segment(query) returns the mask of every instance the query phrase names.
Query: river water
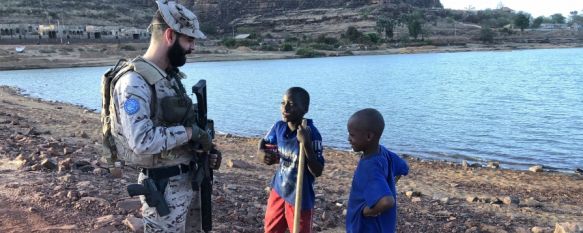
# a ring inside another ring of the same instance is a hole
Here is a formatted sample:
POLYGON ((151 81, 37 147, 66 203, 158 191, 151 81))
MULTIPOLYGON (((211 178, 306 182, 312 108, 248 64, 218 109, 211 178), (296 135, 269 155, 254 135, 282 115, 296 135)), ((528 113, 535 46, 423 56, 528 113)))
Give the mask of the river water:
MULTIPOLYGON (((185 80, 186 86, 191 86, 199 79, 207 79, 209 101, 209 116, 215 120, 217 131, 246 136, 263 135, 279 117, 279 105, 283 92, 291 86, 302 86, 312 95, 308 118, 313 118, 323 137, 325 146, 348 150, 346 122, 352 113, 366 107, 377 108, 384 116, 387 125, 381 142, 396 152, 409 153, 425 158, 442 160, 499 161, 507 168, 524 169, 533 164, 539 164, 559 170, 572 170, 583 166, 583 49, 549 49, 497 52, 476 52, 367 56, 282 60, 214 62, 189 63, 181 69, 191 77, 185 80)), ((22 70, 0 72, 0 85, 16 86, 31 96, 79 104, 95 110, 100 106, 99 77, 108 67, 22 70)))

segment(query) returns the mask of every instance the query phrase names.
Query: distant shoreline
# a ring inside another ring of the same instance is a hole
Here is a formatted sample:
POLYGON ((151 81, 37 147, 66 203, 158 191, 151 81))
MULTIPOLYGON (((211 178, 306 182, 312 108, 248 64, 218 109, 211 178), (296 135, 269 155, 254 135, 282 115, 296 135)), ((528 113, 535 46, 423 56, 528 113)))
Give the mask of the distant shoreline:
MULTIPOLYGON (((47 45, 26 45, 25 53, 16 53, 15 48, 23 45, 0 45, 0 71, 11 70, 88 67, 107 66, 112 66, 121 58, 130 58, 142 54, 147 43, 133 44, 134 46, 143 48, 130 51, 123 51, 115 44, 97 44, 47 45)), ((394 48, 364 51, 360 50, 351 51, 352 55, 347 55, 342 51, 320 51, 327 55, 323 57, 374 55, 408 54, 433 53, 475 52, 490 51, 508 51, 532 49, 545 49, 578 48, 583 47, 582 43, 566 44, 512 43, 487 45, 481 44, 470 44, 462 46, 429 46, 394 48)), ((202 52, 213 51, 221 51, 221 53, 197 53, 189 56, 188 62, 232 61, 253 60, 293 59, 301 57, 292 52, 253 51, 247 48, 229 49, 222 47, 201 47, 197 49, 202 52)))

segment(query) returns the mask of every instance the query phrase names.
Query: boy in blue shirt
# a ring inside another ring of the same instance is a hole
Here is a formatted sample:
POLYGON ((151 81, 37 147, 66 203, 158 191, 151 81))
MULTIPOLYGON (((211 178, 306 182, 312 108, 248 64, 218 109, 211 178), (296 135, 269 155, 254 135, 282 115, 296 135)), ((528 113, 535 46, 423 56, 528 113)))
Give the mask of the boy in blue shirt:
POLYGON ((367 232, 376 233, 396 232, 397 214, 397 191, 395 185, 396 181, 400 176, 408 174, 409 168, 406 162, 397 155, 378 143, 384 130, 384 120, 381 114, 375 109, 369 108, 358 111, 351 116, 348 122, 347 126, 349 134, 348 139, 350 144, 355 152, 363 152, 356 168, 353 179, 351 191, 349 196, 346 220, 346 233, 363 233, 367 232))
POLYGON ((302 143, 305 154, 305 164, 303 184, 300 223, 300 233, 312 233, 313 214, 315 198, 313 185, 316 177, 319 177, 322 173, 324 161, 321 135, 313 124, 313 120, 307 119, 307 128, 300 125, 309 108, 309 93, 301 87, 292 87, 285 92, 281 104, 282 120, 275 123, 265 137, 259 142, 258 156, 262 162, 268 165, 280 163, 271 182, 271 190, 268 200, 265 216, 265 233, 284 233, 288 229, 293 232, 294 211, 300 142, 302 143))

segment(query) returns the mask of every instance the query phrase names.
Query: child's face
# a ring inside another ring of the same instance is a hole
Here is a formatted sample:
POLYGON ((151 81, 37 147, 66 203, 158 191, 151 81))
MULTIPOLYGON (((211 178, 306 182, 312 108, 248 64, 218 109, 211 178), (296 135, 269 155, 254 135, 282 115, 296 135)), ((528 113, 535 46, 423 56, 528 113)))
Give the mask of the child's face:
POLYGON ((349 120, 347 127, 348 129, 348 140, 352 147, 353 151, 358 152, 364 151, 369 143, 370 141, 370 137, 369 133, 364 130, 358 128, 357 126, 357 122, 353 119, 349 120))
POLYGON ((282 121, 287 122, 297 122, 302 119, 306 112, 306 107, 304 102, 298 96, 288 92, 284 95, 281 104, 282 121))

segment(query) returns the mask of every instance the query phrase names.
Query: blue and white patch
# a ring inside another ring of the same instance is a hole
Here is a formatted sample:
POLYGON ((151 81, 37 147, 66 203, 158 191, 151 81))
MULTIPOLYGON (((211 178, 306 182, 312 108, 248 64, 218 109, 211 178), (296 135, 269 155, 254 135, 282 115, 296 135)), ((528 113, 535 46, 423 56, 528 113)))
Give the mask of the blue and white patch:
POLYGON ((139 102, 136 99, 130 98, 126 100, 124 104, 124 109, 128 115, 132 115, 138 112, 140 108, 139 102))

